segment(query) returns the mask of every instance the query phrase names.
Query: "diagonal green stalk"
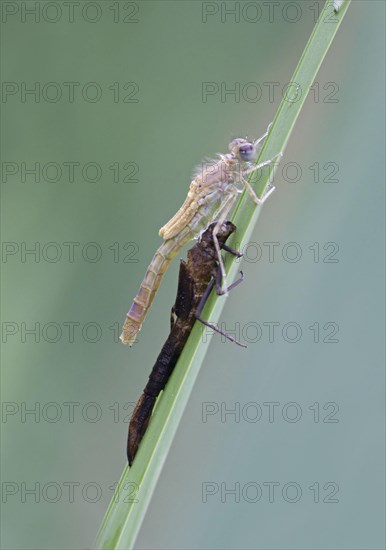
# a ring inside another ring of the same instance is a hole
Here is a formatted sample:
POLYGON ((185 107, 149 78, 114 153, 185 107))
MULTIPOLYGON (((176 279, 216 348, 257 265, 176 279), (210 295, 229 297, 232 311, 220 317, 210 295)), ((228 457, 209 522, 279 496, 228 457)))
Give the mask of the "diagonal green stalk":
MULTIPOLYGON (((165 390, 161 395, 132 467, 125 469, 96 539, 95 548, 104 549, 133 548, 137 536, 147 510, 158 479, 205 355, 208 345, 202 341, 202 328, 196 324, 165 390)), ((257 161, 260 162, 273 157, 280 151, 284 150, 294 125, 322 62, 348 8, 350 0, 346 0, 336 15, 333 2, 328 2, 324 8, 307 44, 293 75, 290 86, 277 111, 269 136, 265 142, 257 161)), ((242 247, 250 238, 260 210, 244 193, 232 219, 237 227, 237 241, 242 247)), ((218 321, 225 300, 213 293, 206 306, 204 316, 214 322, 218 321)), ((257 194, 261 196, 269 182, 271 175, 268 170, 262 176, 256 189, 257 194)), ((228 282, 234 279, 239 266, 227 255, 228 282)))

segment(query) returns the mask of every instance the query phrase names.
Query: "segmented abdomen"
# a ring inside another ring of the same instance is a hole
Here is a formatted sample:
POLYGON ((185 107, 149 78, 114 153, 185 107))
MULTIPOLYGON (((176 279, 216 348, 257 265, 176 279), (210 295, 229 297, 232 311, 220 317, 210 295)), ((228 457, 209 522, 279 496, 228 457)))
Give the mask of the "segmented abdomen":
POLYGON ((183 246, 199 234, 212 221, 221 201, 221 193, 219 189, 214 189, 211 194, 211 200, 206 204, 201 204, 193 216, 189 221, 174 237, 164 241, 158 249, 149 265, 146 273, 139 290, 128 313, 119 339, 125 344, 131 345, 135 342, 136 335, 140 330, 147 312, 151 305, 161 281, 163 275, 167 269, 171 261, 183 246))
POLYGON ((139 290, 128 313, 124 323, 120 339, 123 343, 131 346, 134 342, 137 334, 140 330, 147 312, 151 305, 160 284, 162 277, 166 271, 171 261, 183 246, 195 236, 196 232, 192 230, 188 225, 178 236, 178 238, 167 240, 158 248, 149 265, 139 290))

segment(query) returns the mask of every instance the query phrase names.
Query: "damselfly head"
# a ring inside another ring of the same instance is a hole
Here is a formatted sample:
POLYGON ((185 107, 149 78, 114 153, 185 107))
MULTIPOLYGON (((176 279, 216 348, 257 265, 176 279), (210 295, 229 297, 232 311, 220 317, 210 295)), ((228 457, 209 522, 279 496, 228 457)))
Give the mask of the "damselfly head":
POLYGON ((232 155, 238 159, 244 162, 248 162, 253 161, 256 157, 257 150, 254 142, 251 142, 245 139, 241 138, 235 138, 229 145, 229 150, 232 155))

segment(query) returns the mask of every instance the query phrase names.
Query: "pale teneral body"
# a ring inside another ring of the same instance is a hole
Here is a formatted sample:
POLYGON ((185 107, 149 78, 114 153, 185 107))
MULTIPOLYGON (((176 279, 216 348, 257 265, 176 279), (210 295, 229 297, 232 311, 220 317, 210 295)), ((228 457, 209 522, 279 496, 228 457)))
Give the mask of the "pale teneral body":
POLYGON ((269 128, 266 133, 254 143, 242 138, 234 139, 229 146, 229 153, 220 155, 218 160, 203 164, 191 183, 186 200, 170 221, 159 230, 159 235, 165 240, 158 249, 149 265, 139 290, 126 317, 120 338, 124 344, 133 344, 156 293, 163 275, 174 257, 186 243, 200 235, 212 221, 218 220, 213 232, 213 237, 223 278, 223 284, 226 289, 225 271, 216 235, 235 203, 238 195, 245 188, 252 199, 256 204, 261 205, 274 189, 273 186, 260 200, 255 193, 245 176, 273 162, 282 152, 273 158, 258 165, 253 164, 262 142, 268 134, 269 128))

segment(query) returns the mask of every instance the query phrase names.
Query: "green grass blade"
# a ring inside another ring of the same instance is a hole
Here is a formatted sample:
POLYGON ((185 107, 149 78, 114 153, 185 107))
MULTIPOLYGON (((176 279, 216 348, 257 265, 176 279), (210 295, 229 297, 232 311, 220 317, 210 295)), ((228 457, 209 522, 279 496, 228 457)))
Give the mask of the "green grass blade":
MULTIPOLYGON (((96 539, 95 548, 104 549, 133 548, 137 536, 148 507, 158 479, 209 344, 201 342, 202 328, 196 324, 168 384, 157 404, 150 424, 138 452, 132 468, 125 469, 96 539)), ((284 151, 293 127, 324 58, 348 8, 350 0, 345 0, 336 15, 332 1, 327 3, 312 33, 292 78, 292 82, 296 83, 288 92, 301 91, 302 97, 295 102, 288 101, 288 97, 283 98, 273 123, 269 137, 264 144, 258 162, 271 158, 280 151, 284 151)), ((243 196, 232 220, 238 228, 236 238, 241 247, 248 241, 255 225, 260 209, 254 205, 248 196, 243 196)), ((225 301, 223 297, 212 295, 205 308, 204 317, 217 323, 225 301)), ((233 280, 240 266, 227 255, 228 282, 233 280)), ((256 192, 260 197, 269 182, 270 175, 268 169, 259 182, 256 192)))

